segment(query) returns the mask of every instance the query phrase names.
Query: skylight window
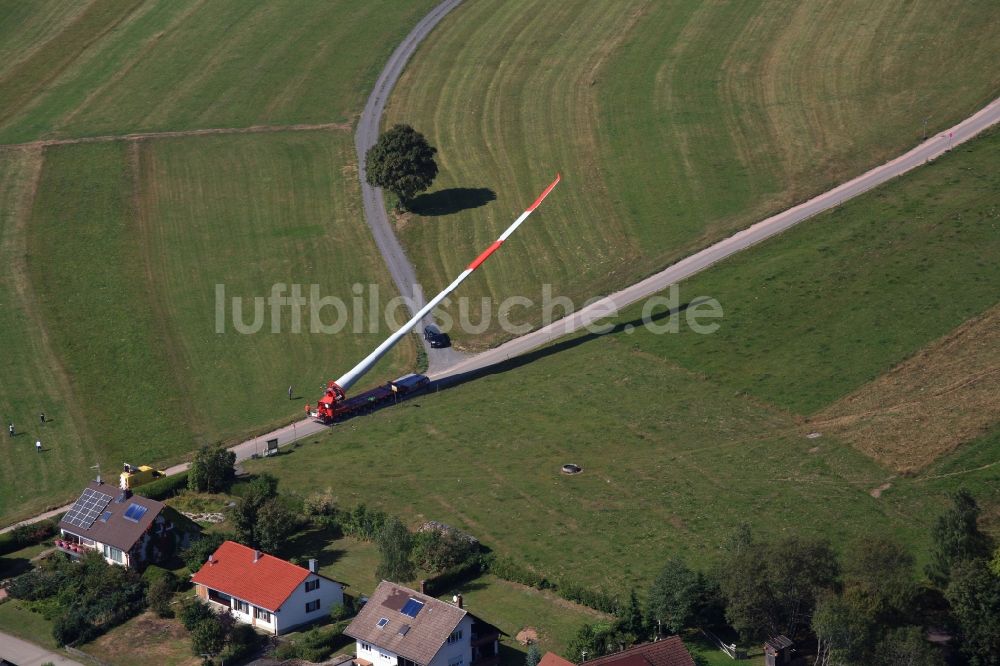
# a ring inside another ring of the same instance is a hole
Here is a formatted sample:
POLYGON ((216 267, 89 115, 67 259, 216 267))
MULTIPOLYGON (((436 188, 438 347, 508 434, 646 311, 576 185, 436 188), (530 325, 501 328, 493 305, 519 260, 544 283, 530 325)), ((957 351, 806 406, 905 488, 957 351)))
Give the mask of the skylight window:
POLYGON ((387 618, 381 618, 377 623, 377 627, 381 629, 385 628, 389 621, 387 618))
POLYGON ((125 512, 124 517, 130 521, 138 523, 147 511, 147 507, 134 503, 132 503, 125 512))
POLYGON ((414 619, 424 606, 424 603, 418 600, 410 598, 402 608, 400 612, 414 619))
POLYGON ((106 523, 110 519, 112 515, 110 511, 104 511, 100 517, 101 521, 106 523))

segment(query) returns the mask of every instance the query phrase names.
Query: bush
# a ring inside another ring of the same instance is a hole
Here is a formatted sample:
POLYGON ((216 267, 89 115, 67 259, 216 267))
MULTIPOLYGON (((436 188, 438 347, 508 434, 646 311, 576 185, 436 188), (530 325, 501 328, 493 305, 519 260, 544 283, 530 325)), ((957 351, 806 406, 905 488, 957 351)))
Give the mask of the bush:
POLYGON ((188 488, 194 491, 214 493, 227 491, 235 479, 235 453, 220 446, 211 447, 203 445, 196 454, 188 473, 188 488))
POLYGON ((313 662, 321 662, 328 658, 345 641, 342 635, 343 625, 337 625, 326 628, 313 628, 295 639, 284 642, 275 650, 274 657, 280 660, 300 659, 313 662))
POLYGON ((189 631, 193 631, 199 624, 207 619, 215 617, 213 611, 205 604, 193 599, 189 599, 181 608, 178 616, 183 626, 189 631))
POLYGON ((210 654, 215 655, 220 653, 225 646, 226 632, 219 620, 213 613, 211 616, 203 619, 191 629, 192 651, 194 655, 210 654))
POLYGON ((147 604, 152 611, 156 613, 159 618, 172 618, 174 615, 171 605, 177 582, 176 578, 171 572, 167 571, 163 575, 155 577, 149 584, 146 595, 147 604))
POLYGON ((430 572, 437 573, 453 568, 470 560, 478 549, 478 544, 473 542, 452 530, 432 529, 427 529, 418 533, 414 539, 414 560, 418 567, 430 572))
POLYGON ((464 584, 480 576, 484 570, 482 559, 474 555, 463 562, 443 571, 436 576, 426 581, 427 594, 431 596, 439 596, 461 587, 464 584))
POLYGON ((160 501, 174 497, 187 487, 188 483, 188 472, 183 472, 178 474, 165 477, 140 486, 134 489, 134 493, 148 498, 160 501))
POLYGON ((492 556, 484 560, 487 570, 492 574, 502 579, 539 589, 546 589, 554 586, 542 576, 505 556, 492 556))
POLYGON ((227 646, 225 652, 225 659, 240 660, 248 657, 255 652, 262 642, 262 637, 254 631, 250 625, 238 623, 230 630, 227 642, 227 646))
POLYGON ((332 489, 327 488, 325 492, 316 492, 312 493, 305 498, 303 502, 303 511, 308 516, 330 516, 335 514, 336 510, 335 500, 332 494, 332 489))
POLYGON ((215 552, 225 539, 223 536, 217 533, 204 533, 201 538, 194 541, 186 548, 181 551, 180 556, 185 565, 193 573, 198 571, 206 562, 209 555, 215 552))
POLYGON ((41 542, 57 533, 57 521, 44 520, 36 523, 21 525, 7 533, 0 535, 0 555, 4 555, 41 542))

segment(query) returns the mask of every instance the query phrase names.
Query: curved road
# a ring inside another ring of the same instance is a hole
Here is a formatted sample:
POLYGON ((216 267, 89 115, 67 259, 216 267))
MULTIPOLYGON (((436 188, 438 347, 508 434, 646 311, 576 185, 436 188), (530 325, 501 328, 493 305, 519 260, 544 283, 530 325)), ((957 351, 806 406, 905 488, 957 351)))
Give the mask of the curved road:
MULTIPOLYGON (((412 299, 410 311, 414 313, 426 303, 414 270, 394 232, 388 218, 381 188, 373 187, 366 182, 365 153, 377 141, 383 112, 390 93, 401 75, 406 63, 429 33, 462 0, 444 0, 419 22, 392 54, 378 78, 359 119, 355 139, 365 217, 381 254, 400 295, 412 299)), ((437 372, 465 358, 462 354, 451 348, 433 349, 424 341, 424 346, 428 359, 428 372, 437 372)))

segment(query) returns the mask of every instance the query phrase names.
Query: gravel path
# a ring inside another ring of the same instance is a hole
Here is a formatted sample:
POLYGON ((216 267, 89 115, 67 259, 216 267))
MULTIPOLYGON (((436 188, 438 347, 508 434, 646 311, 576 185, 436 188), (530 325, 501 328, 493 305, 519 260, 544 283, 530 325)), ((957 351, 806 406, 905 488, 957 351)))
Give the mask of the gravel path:
MULTIPOLYGON (((389 221, 381 188, 375 188, 367 184, 365 176, 365 152, 378 141, 381 119, 386 103, 407 62, 430 31, 453 9, 460 4, 461 0, 444 0, 419 22, 392 54, 378 78, 359 119, 355 137, 365 217, 380 252, 399 293, 414 299, 414 307, 410 313, 415 313, 426 301, 419 285, 415 271, 398 240, 389 221)), ((464 355, 451 348, 433 349, 424 341, 424 347, 428 357, 428 372, 438 372, 464 359, 464 355)))

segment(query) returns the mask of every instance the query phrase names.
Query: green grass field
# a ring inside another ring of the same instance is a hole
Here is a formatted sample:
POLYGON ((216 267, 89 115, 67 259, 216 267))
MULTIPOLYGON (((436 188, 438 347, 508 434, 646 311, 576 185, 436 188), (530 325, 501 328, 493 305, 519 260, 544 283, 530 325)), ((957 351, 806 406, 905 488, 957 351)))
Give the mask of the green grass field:
MULTIPOLYGON (((898 154, 922 139, 925 118, 931 133, 969 115, 1000 93, 1000 73, 990 65, 1000 54, 992 29, 1000 15, 996 4, 983 0, 952 7, 928 0, 873 3, 849 1, 707 3, 694 0, 675 3, 513 0, 466 4, 451 14, 418 52, 393 95, 384 123, 409 122, 439 149, 438 195, 422 200, 429 214, 411 216, 400 235, 429 291, 446 283, 523 209, 559 169, 565 180, 536 215, 462 293, 472 297, 472 321, 480 321, 479 296, 539 295, 542 283, 578 302, 620 288, 740 228, 820 192, 898 154), (468 191, 459 188, 493 190, 496 200, 468 191)), ((494 310, 492 335, 458 335, 460 343, 478 348, 499 338, 494 310)), ((537 306, 523 314, 526 322, 539 322, 537 306)))
POLYGON ((137 131, 194 129, 272 124, 350 122, 360 109, 385 59, 414 23, 434 4, 429 0, 400 3, 345 0, 318 3, 301 0, 255 5, 235 0, 156 3, 133 0, 93 0, 71 4, 48 0, 13 5, 8 25, 17 29, 0 28, 0 55, 13 55, 0 66, 0 143, 22 142, 50 136, 79 136, 137 131))
POLYGON ((720 299, 726 314, 717 333, 655 334, 642 326, 629 333, 624 325, 641 317, 640 304, 622 312, 612 335, 575 335, 464 384, 345 424, 282 458, 252 463, 251 469, 276 473, 286 485, 318 487, 336 477, 341 500, 373 502, 412 521, 436 519, 462 526, 498 551, 512 555, 554 579, 571 578, 618 592, 647 584, 664 558, 677 553, 709 563, 733 527, 746 520, 763 536, 793 532, 830 538, 838 547, 871 534, 894 534, 925 558, 931 524, 955 487, 970 487, 985 507, 985 528, 1000 531, 1000 429, 996 428, 915 474, 901 478, 828 434, 812 440, 806 416, 882 373, 969 318, 996 303, 999 283, 991 257, 1000 255, 995 228, 998 207, 995 164, 1000 134, 994 132, 918 171, 709 270, 681 286, 684 302, 704 294, 720 299), (558 472, 566 461, 583 465, 583 475, 568 478, 558 472))
MULTIPOLYGON (((425 0, 404 4, 348 0, 326 3, 294 1, 258 7, 235 1, 152 3, 129 0, 84 0, 72 4, 46 0, 0 7, 0 144, 133 132, 341 122, 343 129, 267 134, 233 134, 80 145, 0 147, 0 373, 0 418, 24 432, 10 443, 9 463, 0 474, 0 524, 67 502, 99 462, 107 476, 123 462, 163 464, 179 461, 201 441, 237 440, 291 419, 318 396, 320 384, 367 353, 385 334, 310 334, 307 312, 302 334, 291 334, 287 307, 279 335, 271 335, 269 313, 263 333, 246 337, 235 332, 229 304, 225 334, 216 334, 216 284, 226 285, 226 298, 243 297, 245 322, 253 321, 254 298, 267 297, 274 283, 319 284, 321 296, 339 296, 352 306, 352 284, 378 285, 383 303, 395 295, 361 216, 351 125, 388 53, 433 3, 425 0), (33 452, 35 438, 43 440, 44 454, 33 452), (285 390, 292 384, 298 399, 289 402, 285 390), (41 410, 51 418, 44 426, 38 421, 41 410)), ((415 365, 415 345, 407 341, 368 377, 380 382, 415 365)), ((328 306, 322 316, 327 324, 337 314, 328 306)))
MULTIPOLYGON (((348 167, 353 146, 346 131, 188 138, 149 142, 70 145, 46 148, 33 204, 20 232, 12 214, 11 233, 27 246, 12 266, 26 258, 26 276, 36 317, 4 309, 16 353, 4 357, 10 379, 2 392, 2 416, 30 432, 15 439, 0 493, 0 515, 10 519, 71 498, 98 462, 112 472, 123 462, 163 464, 178 461, 200 443, 235 439, 295 418, 307 401, 314 401, 324 381, 368 352, 383 336, 378 333, 354 334, 350 325, 337 334, 311 333, 308 309, 303 314, 300 334, 293 332, 288 307, 273 334, 269 311, 262 310, 267 325, 256 335, 241 335, 232 324, 233 305, 226 305, 223 335, 216 332, 216 284, 225 284, 227 299, 242 296, 248 306, 241 320, 252 322, 254 298, 268 296, 273 283, 320 284, 322 295, 336 295, 351 303, 353 283, 376 284, 386 299, 395 294, 357 210, 357 178, 348 167), (32 450, 36 435, 47 449, 40 456, 32 450), (42 409, 54 420, 42 427, 37 420, 42 409), (298 399, 289 402, 285 391, 291 383, 298 399)), ((371 383, 400 374, 415 363, 414 346, 405 342, 368 376, 371 383)), ((23 180, 24 157, 5 171, 12 200, 23 180)), ((332 323, 336 314, 326 309, 323 321, 332 323)))

